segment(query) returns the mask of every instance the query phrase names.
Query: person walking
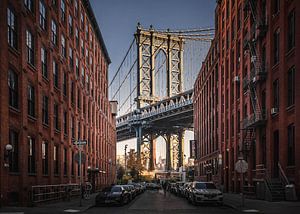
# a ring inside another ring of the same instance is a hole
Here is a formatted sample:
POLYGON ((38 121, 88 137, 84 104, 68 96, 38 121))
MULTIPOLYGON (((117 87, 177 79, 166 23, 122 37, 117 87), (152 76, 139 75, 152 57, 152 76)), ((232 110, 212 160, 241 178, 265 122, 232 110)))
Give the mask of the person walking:
POLYGON ((164 197, 166 197, 167 187, 167 181, 164 181, 162 185, 164 193, 164 197))

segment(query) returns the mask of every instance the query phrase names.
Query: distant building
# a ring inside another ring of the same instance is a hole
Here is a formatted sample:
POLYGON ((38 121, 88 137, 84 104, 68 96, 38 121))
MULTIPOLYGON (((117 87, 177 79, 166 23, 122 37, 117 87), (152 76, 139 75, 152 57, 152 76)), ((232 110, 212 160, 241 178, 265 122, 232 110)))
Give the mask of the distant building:
MULTIPOLYGON (((300 150, 300 74, 296 71, 300 70, 299 52, 300 40, 299 27, 296 23, 300 23, 300 1, 260 0, 235 1, 219 0, 215 12, 215 38, 195 83, 194 115, 195 127, 195 138, 197 142, 198 153, 195 169, 195 178, 203 180, 214 180, 224 187, 224 191, 239 192, 242 187, 240 176, 235 170, 235 164, 241 156, 248 162, 249 168, 245 176, 245 190, 249 193, 255 194, 256 185, 266 179, 270 182, 279 182, 278 177, 283 181, 285 174, 290 182, 296 184, 297 193, 300 193, 300 160, 296 155, 300 150)), ((283 199, 282 193, 278 199, 283 199)), ((282 187, 286 182, 281 182, 282 187)))
POLYGON ((115 181, 116 139, 115 120, 111 112, 108 97, 108 67, 110 60, 93 12, 88 0, 61 0, 45 1, 29 0, 25 1, 15 0, 0 0, 0 29, 1 33, 0 48, 0 86, 0 134, 1 138, 0 149, 0 178, 1 202, 5 204, 24 204, 30 200, 32 186, 74 183, 79 183, 79 175, 83 176, 83 181, 91 181, 94 191, 115 181), (75 158, 78 149, 71 143, 79 139, 89 141, 83 150, 86 158, 81 174, 75 158))

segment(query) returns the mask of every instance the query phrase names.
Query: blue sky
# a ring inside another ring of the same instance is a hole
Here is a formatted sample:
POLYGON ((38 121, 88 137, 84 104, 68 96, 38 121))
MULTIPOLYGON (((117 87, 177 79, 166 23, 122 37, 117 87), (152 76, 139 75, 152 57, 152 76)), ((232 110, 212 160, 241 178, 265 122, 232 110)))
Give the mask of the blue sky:
POLYGON ((209 27, 214 26, 214 10, 216 5, 215 0, 89 0, 92 6, 99 25, 107 48, 112 61, 110 68, 110 75, 114 74, 115 70, 121 62, 133 38, 137 23, 140 22, 143 27, 148 27, 152 24, 155 29, 184 29, 209 27))
MULTIPOLYGON (((135 33, 137 23, 140 22, 143 27, 147 28, 151 25, 157 29, 186 29, 212 27, 214 26, 214 12, 216 4, 216 0, 89 0, 92 6, 99 25, 109 54, 112 62, 109 68, 109 77, 112 77, 124 56, 133 38, 133 34, 135 33)), ((118 143, 118 154, 123 154, 124 145, 128 144, 129 148, 135 148, 135 140, 118 143)), ((193 133, 187 133, 185 140, 185 153, 188 157, 189 150, 187 141, 193 138, 193 133)), ((160 153, 164 158, 165 150, 164 143, 159 142, 157 153, 157 160, 160 153)))

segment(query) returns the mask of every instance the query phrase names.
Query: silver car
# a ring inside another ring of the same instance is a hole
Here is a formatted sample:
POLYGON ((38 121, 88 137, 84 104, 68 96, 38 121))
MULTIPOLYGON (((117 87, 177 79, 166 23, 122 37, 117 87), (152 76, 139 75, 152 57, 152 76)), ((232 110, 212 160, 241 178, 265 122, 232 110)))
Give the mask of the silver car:
POLYGON ((189 201, 194 204, 199 203, 216 203, 220 205, 223 205, 223 195, 221 191, 217 189, 213 182, 193 182, 192 183, 189 189, 188 198, 189 201))

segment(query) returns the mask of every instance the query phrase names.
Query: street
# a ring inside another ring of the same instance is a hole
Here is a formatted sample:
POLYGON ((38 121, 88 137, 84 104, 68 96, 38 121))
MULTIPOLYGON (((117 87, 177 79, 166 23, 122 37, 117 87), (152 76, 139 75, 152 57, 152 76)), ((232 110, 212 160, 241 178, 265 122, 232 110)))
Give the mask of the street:
POLYGON ((204 213, 202 214, 209 213, 238 213, 237 211, 232 209, 225 206, 205 205, 201 205, 195 206, 190 204, 183 198, 177 197, 169 193, 168 193, 166 197, 164 196, 162 191, 147 191, 139 196, 134 200, 130 203, 125 206, 117 206, 95 207, 91 208, 83 213, 104 213, 108 214, 121 213, 170 213, 174 214, 177 213, 204 213))

